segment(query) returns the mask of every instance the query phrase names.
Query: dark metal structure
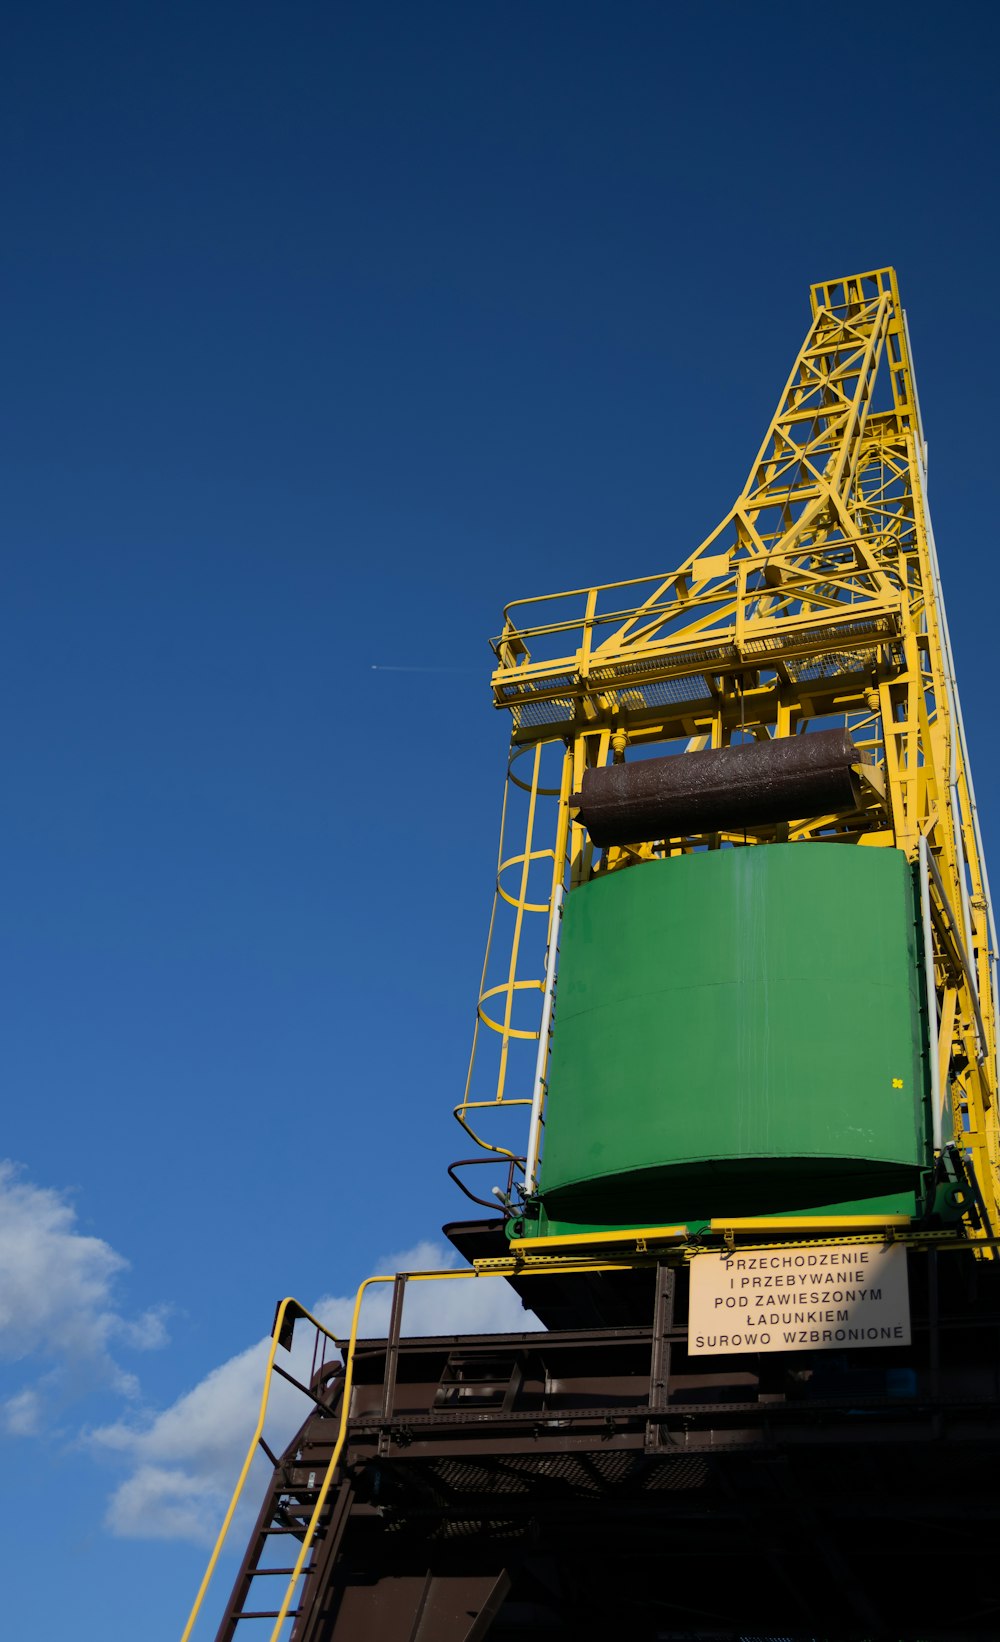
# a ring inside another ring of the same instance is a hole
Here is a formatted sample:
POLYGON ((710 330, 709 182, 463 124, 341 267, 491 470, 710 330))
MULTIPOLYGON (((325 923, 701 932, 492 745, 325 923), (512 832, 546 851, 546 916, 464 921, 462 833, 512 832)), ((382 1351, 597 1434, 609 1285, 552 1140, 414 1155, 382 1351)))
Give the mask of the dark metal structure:
MULTIPOLYGON (((656 1259, 630 1270, 515 1277, 549 1331, 453 1338, 400 1338, 404 1277, 398 1278, 389 1336, 357 1344, 346 1446, 294 1615, 293 1642, 539 1642, 611 1636, 634 1642, 711 1642, 748 1637, 841 1639, 845 1642, 994 1642, 1000 1631, 1000 1595, 990 1557, 964 1562, 960 1586, 944 1572, 970 1543, 969 1521, 986 1544, 1000 1513, 995 1483, 1000 1442, 1000 1276, 994 1263, 931 1242, 908 1250, 913 1326, 912 1347, 689 1359, 687 1352, 687 1268, 656 1259)), ((304 1535, 340 1427, 343 1364, 334 1362, 314 1378, 315 1410, 280 1457, 218 1633, 219 1642, 254 1633, 240 1621, 277 1614, 268 1597, 304 1535)), ((475 1222, 446 1228, 458 1248, 480 1260, 502 1246, 501 1222, 475 1222)))
POLYGON ((575 802, 593 843, 602 848, 673 836, 781 822, 802 816, 856 809, 862 801, 862 754, 847 731, 835 729, 673 755, 612 764, 586 770, 575 802))

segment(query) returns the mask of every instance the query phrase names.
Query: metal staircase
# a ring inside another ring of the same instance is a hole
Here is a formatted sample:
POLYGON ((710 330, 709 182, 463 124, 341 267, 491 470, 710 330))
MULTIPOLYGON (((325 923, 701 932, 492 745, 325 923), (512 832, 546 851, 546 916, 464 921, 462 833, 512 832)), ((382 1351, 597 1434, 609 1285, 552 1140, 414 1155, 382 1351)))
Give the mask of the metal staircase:
MULTIPOLYGON (((280 1603, 288 1582, 295 1573, 294 1559, 309 1536, 310 1523, 335 1450, 340 1421, 343 1376, 341 1363, 326 1365, 309 1388, 318 1405, 281 1456, 275 1456, 260 1436, 257 1443, 273 1464, 273 1474, 218 1629, 218 1642, 233 1642, 243 1621, 277 1620, 281 1615, 280 1603)), ((336 1525, 345 1521, 350 1497, 345 1493, 325 1502, 313 1535, 312 1556, 303 1570, 294 1604, 286 1610, 285 1617, 297 1621, 311 1605, 310 1592, 336 1545, 336 1525)), ((250 1626, 240 1635, 260 1635, 259 1631, 250 1626)))

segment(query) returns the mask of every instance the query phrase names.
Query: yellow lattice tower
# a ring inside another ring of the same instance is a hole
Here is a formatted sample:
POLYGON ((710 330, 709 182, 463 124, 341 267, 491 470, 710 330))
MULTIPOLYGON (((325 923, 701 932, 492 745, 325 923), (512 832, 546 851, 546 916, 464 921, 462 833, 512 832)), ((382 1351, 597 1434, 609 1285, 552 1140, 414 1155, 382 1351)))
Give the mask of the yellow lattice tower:
POLYGON ((999 1234, 996 1107, 995 934, 935 547, 926 502, 926 456, 906 325, 892 268, 814 285, 811 324, 742 493, 713 533, 670 573, 517 602, 508 607, 496 648, 495 702, 513 715, 513 733, 495 904, 468 1085, 456 1115, 481 1147, 534 1179, 545 1090, 552 969, 563 890, 642 859, 739 844, 821 840, 902 850, 917 870, 923 916, 934 1146, 940 1157, 951 1145, 972 1163, 986 1212, 977 1234, 999 1234), (831 725, 848 730, 863 758, 851 807, 780 824, 681 836, 608 849, 599 861, 574 805, 585 772, 653 743, 688 751, 786 737, 831 725), (493 1121, 513 1107, 532 1120, 529 1142, 493 1121))

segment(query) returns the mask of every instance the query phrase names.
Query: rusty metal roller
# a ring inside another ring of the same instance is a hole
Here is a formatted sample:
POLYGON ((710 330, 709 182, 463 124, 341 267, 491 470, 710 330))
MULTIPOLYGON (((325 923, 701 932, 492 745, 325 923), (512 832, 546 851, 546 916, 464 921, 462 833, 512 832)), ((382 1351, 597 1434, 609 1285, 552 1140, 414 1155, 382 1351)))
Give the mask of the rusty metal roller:
POLYGON ((581 791, 573 800, 595 846, 604 847, 807 818, 857 807, 860 796, 859 779, 853 767, 864 760, 847 731, 836 729, 608 766, 584 772, 581 791))

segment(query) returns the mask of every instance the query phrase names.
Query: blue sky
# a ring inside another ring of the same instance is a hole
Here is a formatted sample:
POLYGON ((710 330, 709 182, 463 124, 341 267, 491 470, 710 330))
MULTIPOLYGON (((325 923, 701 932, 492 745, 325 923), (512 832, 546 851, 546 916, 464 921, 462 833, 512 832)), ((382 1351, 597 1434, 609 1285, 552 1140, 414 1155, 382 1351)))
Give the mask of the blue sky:
POLYGON ((507 728, 490 709, 486 642, 508 597, 668 568, 709 532, 740 487, 807 323, 809 282, 893 261, 902 279, 930 448, 930 491, 988 846, 995 837, 992 557, 993 434, 997 11, 981 4, 886 3, 846 20, 782 4, 396 3, 43 4, 9 6, 2 31, 2 255, 5 319, 2 643, 4 1127, 0 1148, 0 1379, 7 1549, 20 1576, 5 1601, 9 1633, 133 1638, 177 1637, 204 1561, 202 1538, 236 1450, 275 1298, 289 1291, 337 1316, 359 1278, 464 1212, 443 1171, 465 1149, 449 1115, 463 1082, 491 890, 507 728))

